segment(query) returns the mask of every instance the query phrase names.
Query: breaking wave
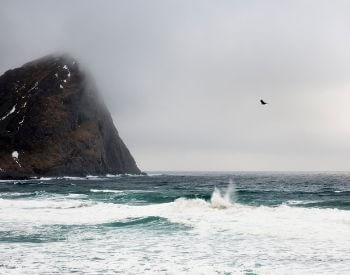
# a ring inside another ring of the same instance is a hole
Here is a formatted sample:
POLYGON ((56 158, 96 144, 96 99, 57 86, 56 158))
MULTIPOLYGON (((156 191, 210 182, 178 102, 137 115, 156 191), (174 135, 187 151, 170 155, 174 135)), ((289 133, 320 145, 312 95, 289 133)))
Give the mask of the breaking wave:
POLYGON ((213 208, 225 208, 232 207, 233 205, 234 198, 235 192, 235 188, 233 182, 231 181, 225 191, 221 191, 219 188, 215 187, 214 191, 212 194, 210 201, 213 208))
POLYGON ((118 273, 152 274, 156 273, 183 274, 294 274, 347 274, 349 270, 349 246, 350 216, 346 205, 338 209, 331 204, 347 204, 348 187, 337 186, 333 189, 279 189, 258 184, 244 188, 239 181, 217 180, 205 185, 191 177, 178 179, 179 183, 175 187, 173 175, 137 178, 109 177, 104 183, 99 182, 94 183, 92 178, 81 183, 75 181, 73 186, 69 179, 64 179, 55 185, 26 185, 3 184, 0 194, 0 246, 11 244, 11 249, 4 254, 3 262, 9 263, 6 271, 21 273, 19 267, 23 267, 23 273, 33 274, 37 272, 38 262, 48 263, 40 265, 42 273, 48 270, 58 273, 71 273, 76 271, 95 274, 118 273), (259 204, 260 200, 265 200, 265 205, 259 204), (280 200, 275 204, 266 202, 275 202, 276 198, 280 200), (186 180, 191 184, 185 185, 186 180))

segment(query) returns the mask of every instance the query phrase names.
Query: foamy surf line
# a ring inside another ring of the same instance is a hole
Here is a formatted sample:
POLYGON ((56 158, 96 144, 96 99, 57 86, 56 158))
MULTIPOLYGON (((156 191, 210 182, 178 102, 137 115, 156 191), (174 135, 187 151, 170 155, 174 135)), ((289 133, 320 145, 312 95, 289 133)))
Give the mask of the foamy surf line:
MULTIPOLYGON (((15 211, 15 209, 19 210, 23 213, 27 211, 29 215, 30 210, 38 210, 42 209, 46 211, 45 209, 60 209, 77 208, 91 206, 97 203, 94 202, 78 200, 76 199, 60 199, 62 200, 44 199, 36 200, 32 199, 28 200, 20 199, 0 199, 0 206, 1 208, 0 212, 3 216, 6 216, 6 209, 13 209, 10 211, 15 211)), ((36 220, 40 219, 40 217, 32 217, 36 220)), ((55 213, 53 210, 52 214, 54 215, 55 213)), ((58 211, 56 214, 60 214, 58 211)), ((40 211, 37 212, 40 214, 40 211)))
MULTIPOLYGON (((349 274, 350 259, 350 219, 349 210, 327 202, 346 203, 349 188, 342 183, 326 189, 324 184, 328 179, 318 180, 310 186, 310 178, 304 181, 308 184, 299 185, 300 177, 285 185, 264 182, 264 178, 246 175, 247 184, 241 182, 242 174, 237 179, 238 193, 233 182, 225 186, 230 180, 226 177, 180 177, 167 175, 163 177, 144 177, 137 179, 126 177, 93 182, 93 178, 75 184, 58 180, 56 185, 46 184, 3 185, 3 198, 0 202, 0 250, 4 252, 0 260, 0 273, 9 274, 32 274, 50 272, 59 274, 76 272, 100 274, 130 273, 137 274, 296 274, 349 274), (21 196, 21 192, 28 193, 29 197, 21 196), (321 207, 326 202, 328 208, 321 207)), ((284 175, 280 180, 286 182, 284 175)))
MULTIPOLYGON (((329 235, 333 237, 336 230, 332 229, 335 222, 341 230, 336 234, 341 235, 350 231, 350 218, 347 210, 329 209, 305 208, 282 205, 278 207, 269 207, 263 206, 257 207, 234 203, 234 187, 231 183, 225 192, 215 188, 210 200, 179 198, 172 202, 167 203, 144 205, 133 205, 99 202, 82 200, 87 195, 75 194, 69 194, 62 197, 36 200, 12 199, 0 199, 0 220, 22 223, 45 224, 56 223, 67 224, 96 224, 112 222, 124 219, 156 216, 165 218, 172 222, 185 224, 200 229, 203 224, 212 229, 233 230, 232 226, 237 229, 240 225, 244 227, 249 225, 247 230, 242 228, 242 232, 257 234, 263 228, 271 228, 270 233, 286 232, 286 228, 301 228, 307 232, 311 230, 317 231, 330 225, 329 231, 335 230, 329 235), (12 215, 7 215, 10 208, 12 215), (322 224, 327 221, 326 225, 322 224)), ((122 193, 125 191, 105 189, 89 189, 93 193, 122 193)), ((294 233, 287 230, 290 234, 294 233)))
POLYGON ((95 193, 124 193, 124 191, 118 190, 102 189, 103 190, 99 189, 90 189, 90 192, 95 193))

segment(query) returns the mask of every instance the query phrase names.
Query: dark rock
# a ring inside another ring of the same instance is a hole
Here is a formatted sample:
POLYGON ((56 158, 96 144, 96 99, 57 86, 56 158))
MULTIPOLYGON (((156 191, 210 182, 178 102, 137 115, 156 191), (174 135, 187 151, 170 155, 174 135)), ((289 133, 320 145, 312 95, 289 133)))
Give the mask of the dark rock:
POLYGON ((98 94, 95 85, 75 60, 67 55, 62 56, 48 56, 26 64, 19 68, 7 71, 0 78, 0 178, 22 178, 46 176, 75 176, 98 175, 125 173, 141 173, 129 151, 119 136, 110 114, 98 94))

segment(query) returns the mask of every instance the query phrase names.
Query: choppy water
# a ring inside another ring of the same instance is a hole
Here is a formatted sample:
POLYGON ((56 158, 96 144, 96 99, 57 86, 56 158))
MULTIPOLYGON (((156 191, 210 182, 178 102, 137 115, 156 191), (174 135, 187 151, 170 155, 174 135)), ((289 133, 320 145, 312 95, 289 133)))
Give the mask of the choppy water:
POLYGON ((147 176, 121 176, 53 179, 42 179, 26 181, 0 181, 0 274, 65 274, 69 273, 100 274, 315 274, 350 274, 350 173, 338 173, 179 173, 147 176))

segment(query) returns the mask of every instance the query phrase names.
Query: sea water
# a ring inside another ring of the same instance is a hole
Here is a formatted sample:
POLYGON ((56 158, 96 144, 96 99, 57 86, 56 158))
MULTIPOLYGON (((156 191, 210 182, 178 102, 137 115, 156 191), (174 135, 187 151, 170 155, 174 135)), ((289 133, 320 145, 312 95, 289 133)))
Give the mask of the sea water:
POLYGON ((0 274, 228 274, 350 274, 350 173, 231 173, 168 173, 137 176, 133 175, 77 178, 46 178, 21 181, 0 181, 0 274))

